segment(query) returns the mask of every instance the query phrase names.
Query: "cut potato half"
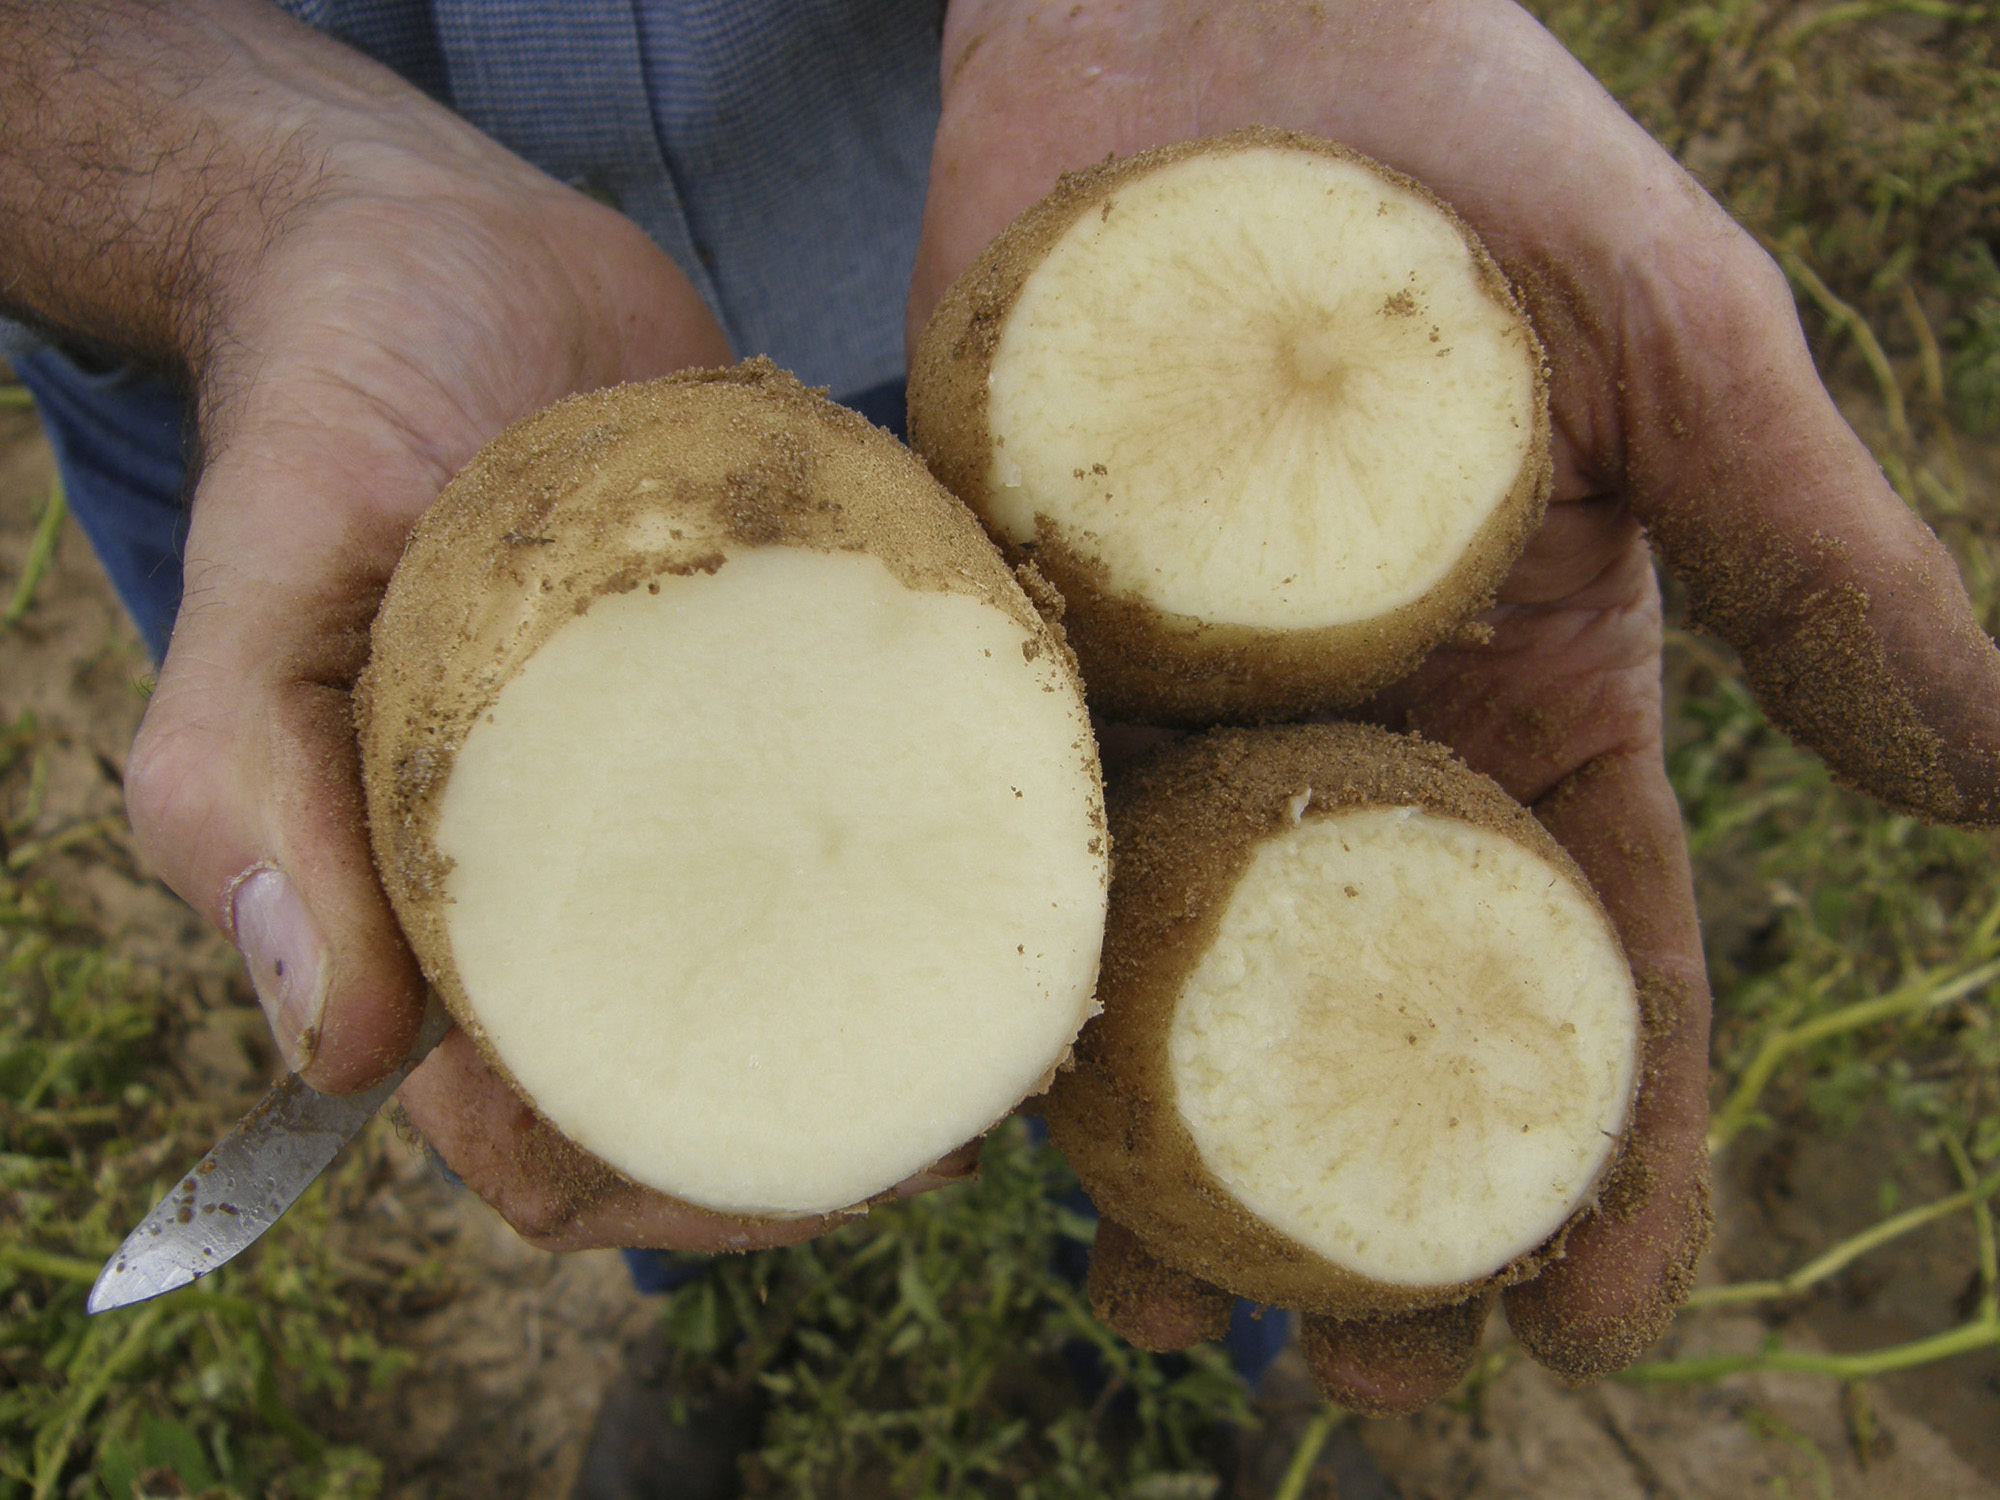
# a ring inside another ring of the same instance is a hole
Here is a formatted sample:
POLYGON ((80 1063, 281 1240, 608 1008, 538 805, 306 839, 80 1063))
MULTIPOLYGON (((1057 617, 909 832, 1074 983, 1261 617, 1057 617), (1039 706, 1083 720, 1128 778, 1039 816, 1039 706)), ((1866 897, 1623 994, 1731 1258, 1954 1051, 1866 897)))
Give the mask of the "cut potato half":
POLYGON ((1066 625, 1097 709, 1116 717, 1194 722, 1281 718, 1358 700, 1406 671, 1483 607, 1538 521, 1549 489, 1548 422, 1540 345, 1500 272, 1468 228, 1419 184, 1335 145, 1278 131, 1255 130, 1140 154, 1071 176, 1005 232, 947 294, 919 342, 909 393, 916 447, 1011 549, 1034 558, 1067 599, 1066 625))
POLYGON ((1105 951, 1103 1005, 1047 1102, 1052 1131, 1093 1196, 1166 1264, 1256 1300, 1328 1315, 1382 1314, 1451 1303, 1537 1268, 1594 1194, 1620 1146, 1635 1093, 1640 1036, 1637 997, 1618 937, 1580 872, 1525 810, 1440 748, 1358 725, 1223 732, 1164 751, 1112 798, 1119 853, 1105 951))
POLYGON ((895 441, 765 365, 577 397, 507 432, 450 485, 419 527, 385 598, 359 700, 371 826, 383 879, 428 977, 505 1077, 564 1135, 636 1182, 708 1209, 762 1217, 833 1211, 863 1202, 976 1136, 1048 1080, 1090 1006, 1108 877, 1095 748, 1070 659, 969 515, 895 441))

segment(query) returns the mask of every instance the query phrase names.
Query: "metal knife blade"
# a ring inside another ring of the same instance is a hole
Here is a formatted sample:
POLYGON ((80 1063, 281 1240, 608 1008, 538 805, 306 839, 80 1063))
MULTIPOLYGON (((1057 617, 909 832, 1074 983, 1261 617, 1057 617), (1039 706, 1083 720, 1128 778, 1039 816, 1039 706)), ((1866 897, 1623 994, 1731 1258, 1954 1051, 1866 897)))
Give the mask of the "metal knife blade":
POLYGON ((404 1079, 451 1028, 450 1018, 434 998, 429 1000, 416 1042, 402 1065, 366 1092, 347 1096, 326 1095, 303 1083, 295 1073, 284 1078, 182 1179, 126 1239, 101 1272, 87 1299, 87 1311, 93 1314, 138 1303, 185 1286, 239 1254, 270 1228, 377 1112, 404 1079))

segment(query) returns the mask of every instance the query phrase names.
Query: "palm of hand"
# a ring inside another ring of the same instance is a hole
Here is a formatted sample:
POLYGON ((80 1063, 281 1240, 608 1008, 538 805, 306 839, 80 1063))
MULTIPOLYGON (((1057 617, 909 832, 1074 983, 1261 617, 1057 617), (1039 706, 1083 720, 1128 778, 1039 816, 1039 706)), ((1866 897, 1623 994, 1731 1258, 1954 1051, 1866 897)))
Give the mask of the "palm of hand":
MULTIPOLYGON (((1563 1261, 1507 1296, 1510 1319, 1531 1350, 1575 1376, 1626 1364, 1665 1326, 1707 1233, 1704 1142, 1708 1001, 1684 838, 1661 758, 1660 601, 1640 522, 1651 529, 1780 712, 1801 665, 1797 600, 1817 589, 1857 586, 1879 601, 1892 562, 1917 558, 1925 584, 1872 615, 1866 655, 1936 747, 1991 698, 1999 673, 1935 544, 1903 512, 1818 385, 1776 269, 1546 34, 1507 0, 1345 6, 1331 22, 1315 6, 1226 9, 1171 3, 954 8, 945 41, 945 105, 911 307, 913 332, 954 275, 1061 171, 1158 144, 1264 123, 1342 140, 1428 183, 1478 229, 1526 299, 1551 355, 1556 481, 1548 520, 1501 590, 1486 639, 1450 645, 1369 707, 1370 715, 1443 741, 1536 810, 1596 884, 1626 943, 1646 1006, 1648 1079, 1627 1158, 1563 1261), (1763 566, 1793 582, 1766 595, 1703 581, 1763 566), (1822 547, 1821 525, 1849 546, 1822 547)), ((1451 1384, 1482 1320, 1458 1316, 1393 1326, 1309 1325, 1308 1354, 1350 1405, 1416 1406, 1451 1384)), ((1193 1287, 1113 1307, 1123 1329, 1157 1348, 1192 1340, 1213 1298, 1193 1287)), ((1930 813, 1993 815, 1990 732, 1959 762, 1941 751, 1934 785, 1953 784, 1930 813)), ((1905 805, 1919 798, 1839 733, 1815 737, 1835 766, 1905 805)), ((1114 1287, 1146 1252, 1117 1229, 1101 1237, 1094 1283, 1114 1287)))

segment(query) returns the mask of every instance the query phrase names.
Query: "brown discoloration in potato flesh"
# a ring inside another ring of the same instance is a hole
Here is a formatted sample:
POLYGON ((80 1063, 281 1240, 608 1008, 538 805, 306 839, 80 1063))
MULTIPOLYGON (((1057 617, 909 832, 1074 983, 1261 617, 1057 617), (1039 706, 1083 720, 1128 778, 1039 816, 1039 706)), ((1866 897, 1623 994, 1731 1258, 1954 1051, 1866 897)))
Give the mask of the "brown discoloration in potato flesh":
POLYGON ((1099 1205, 1133 1229, 1162 1262, 1258 1302, 1336 1316, 1383 1315, 1462 1301, 1480 1289, 1522 1281, 1560 1253, 1568 1227, 1486 1279, 1443 1287, 1391 1286, 1373 1282, 1325 1259, 1255 1218, 1209 1173, 1179 1113, 1166 1046, 1181 989, 1214 939, 1231 894, 1261 841, 1292 826, 1299 792, 1312 790, 1302 817, 1321 818, 1371 806, 1411 806, 1495 832, 1522 845, 1588 896, 1586 878, 1532 814, 1441 746, 1367 726, 1342 724, 1220 731, 1178 742, 1114 776, 1106 792, 1116 857, 1098 996, 1106 1009, 1083 1028, 1073 1067, 1059 1076, 1045 1103, 1052 1134, 1099 1205))
MULTIPOLYGON (((1111 588, 1101 566, 1039 519, 1034 542, 1008 545, 1010 559, 1035 562, 1067 599, 1065 627, 1084 673, 1094 711, 1104 716, 1201 726, 1222 722, 1276 722, 1353 704, 1407 673, 1490 604, 1500 582, 1540 523, 1552 483, 1546 371, 1532 328, 1505 276, 1467 224, 1419 182, 1339 145, 1297 133, 1259 127, 1205 140, 1174 144, 1063 175, 1056 189, 1011 224, 945 294, 920 337, 912 361, 909 389, 911 442, 945 486, 985 515, 995 442, 987 418, 988 376, 1009 315, 1030 275, 1078 220, 1099 210, 1124 182, 1193 157, 1265 150, 1304 151, 1360 165, 1442 213, 1463 236, 1482 287, 1519 320, 1535 359, 1535 440, 1512 489, 1444 580, 1419 600, 1376 620, 1303 632, 1220 625, 1172 615, 1111 588)), ((1384 315, 1416 315, 1416 299, 1403 292, 1387 300, 1384 315)))

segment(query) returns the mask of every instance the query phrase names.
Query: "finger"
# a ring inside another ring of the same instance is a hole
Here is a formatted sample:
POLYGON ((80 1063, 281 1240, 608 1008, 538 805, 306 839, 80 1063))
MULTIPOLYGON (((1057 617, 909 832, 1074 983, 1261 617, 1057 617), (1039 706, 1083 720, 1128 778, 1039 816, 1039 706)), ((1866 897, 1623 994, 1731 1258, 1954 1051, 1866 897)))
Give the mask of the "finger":
POLYGON ((1535 814, 1581 865, 1620 932, 1638 985, 1642 1027, 1641 1078, 1631 1129, 1591 1214, 1570 1233, 1563 1255, 1532 1281, 1507 1290, 1504 1303, 1515 1334, 1537 1360, 1574 1382, 1623 1368, 1658 1339, 1684 1300, 1711 1227, 1705 1138, 1709 1005, 1685 841, 1677 806, 1656 749, 1601 755, 1536 802, 1535 814))
MULTIPOLYGON (((403 1057, 414 1034, 422 1002, 422 982, 373 874, 347 689, 366 658, 368 623, 401 539, 390 529, 331 537, 310 519, 262 555, 242 533, 217 538, 235 507, 222 502, 196 515, 189 542, 186 593, 172 646, 128 765, 127 790, 137 842, 152 869, 239 946, 286 1063, 319 1088, 338 1093, 366 1086, 403 1057), (317 598, 300 599, 281 581, 293 548, 318 542, 344 548, 344 578, 317 598)), ((211 480, 225 500, 238 477, 225 468, 211 480)), ((269 540, 266 517, 250 533, 269 540)))
POLYGON ((668 1248, 706 1252, 744 1251, 797 1243, 848 1221, 841 1215, 775 1220, 740 1219, 697 1208, 635 1185, 558 1133, 486 1066, 469 1037, 454 1029, 404 1083, 397 1096, 410 1120, 451 1168, 529 1242, 548 1251, 593 1248, 668 1248))
POLYGON ((884 1196, 898 1201, 967 1182, 978 1175, 984 1141, 982 1137, 968 1142, 943 1156, 936 1162, 898 1184, 884 1196))
MULTIPOLYGON (((1746 236, 1732 228, 1696 236, 1657 257, 1620 309, 1618 391, 1627 492, 1669 565, 1687 585, 1692 616, 1735 646, 1753 691, 1776 723, 1822 756, 1841 779, 1893 806, 1932 820, 1989 825, 2000 816, 2000 656, 1980 626, 1950 555, 1890 487, 1870 454, 1840 416, 1814 369, 1780 272, 1746 236)), ((1545 298, 1540 313, 1560 327, 1569 314, 1545 298)))
MULTIPOLYGON (((492 294, 464 277, 445 287, 407 267, 414 296, 462 292, 468 304, 429 309, 438 336, 463 334, 471 346, 440 354, 435 381, 416 369, 400 326, 366 339, 345 328, 303 340, 296 325, 262 330, 254 345, 270 355, 203 408, 204 440, 214 445, 195 494, 186 553, 184 598, 167 658, 128 766, 127 794, 139 846, 150 867, 241 948, 283 1056, 314 1086, 337 1094, 369 1086, 404 1056, 421 1014, 422 983, 377 880, 368 846, 349 694, 368 652, 368 627, 409 528, 454 471, 507 423, 571 391, 726 358, 726 343, 690 288, 634 229, 611 227, 592 248, 629 250, 617 296, 643 313, 558 350, 536 348, 557 330, 520 331, 472 294, 492 294), (505 343, 478 348, 477 330, 505 343)), ((292 315, 312 298, 292 293, 292 315)))
POLYGON ((1161 1262, 1148 1251, 1132 1231, 1108 1217, 1101 1217, 1090 1257, 1088 1287, 1094 1314, 1134 1347, 1156 1353, 1180 1350, 1224 1336, 1234 1299, 1221 1289, 1161 1262))
POLYGON ((1308 1314, 1300 1320, 1299 1349, 1323 1396, 1338 1405, 1369 1416, 1411 1413, 1448 1394, 1462 1381, 1477 1354, 1492 1298, 1481 1296, 1459 1304, 1394 1317, 1346 1320, 1308 1314))
POLYGON ((1614 501, 1560 504, 1504 588, 1487 642, 1447 649, 1375 706, 1393 721, 1445 741, 1533 810, 1578 862, 1616 925, 1639 987, 1642 1011, 1641 1088, 1627 1147, 1608 1177, 1595 1212, 1570 1234, 1565 1257, 1505 1298, 1510 1320, 1535 1356, 1575 1380, 1621 1367, 1657 1338, 1684 1296, 1708 1229, 1705 1135, 1709 998, 1683 825, 1660 755, 1660 612, 1650 565, 1631 517, 1614 501))

